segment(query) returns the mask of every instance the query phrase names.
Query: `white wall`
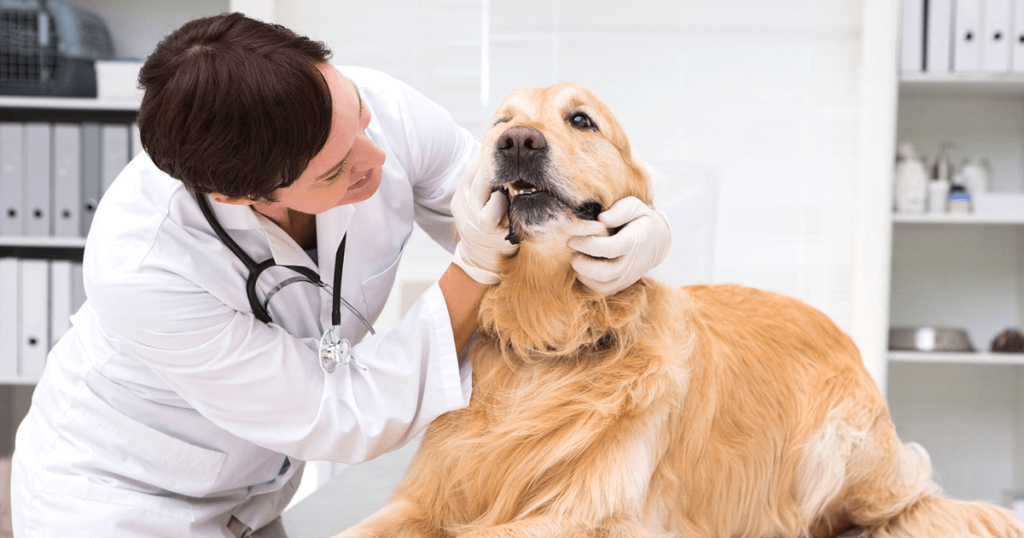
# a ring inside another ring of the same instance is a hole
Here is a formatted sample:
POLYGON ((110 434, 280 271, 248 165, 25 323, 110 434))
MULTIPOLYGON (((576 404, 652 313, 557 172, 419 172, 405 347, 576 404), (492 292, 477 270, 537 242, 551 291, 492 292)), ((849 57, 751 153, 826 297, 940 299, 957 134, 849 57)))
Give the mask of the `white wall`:
POLYGON ((63 0, 68 3, 95 13, 104 20, 113 38, 116 56, 121 57, 131 57, 145 59, 163 37, 186 22, 195 18, 219 14, 229 9, 229 0, 177 0, 173 1, 133 0, 63 0))

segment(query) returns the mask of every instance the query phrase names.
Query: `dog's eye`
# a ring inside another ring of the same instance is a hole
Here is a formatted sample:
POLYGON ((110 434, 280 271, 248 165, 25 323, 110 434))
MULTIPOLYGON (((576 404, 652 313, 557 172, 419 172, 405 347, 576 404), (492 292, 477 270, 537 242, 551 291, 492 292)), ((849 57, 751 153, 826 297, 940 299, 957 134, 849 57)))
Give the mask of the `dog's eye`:
POLYGON ((596 125, 588 115, 582 112, 574 112, 569 115, 567 119, 570 124, 577 129, 586 130, 595 130, 597 129, 596 125))

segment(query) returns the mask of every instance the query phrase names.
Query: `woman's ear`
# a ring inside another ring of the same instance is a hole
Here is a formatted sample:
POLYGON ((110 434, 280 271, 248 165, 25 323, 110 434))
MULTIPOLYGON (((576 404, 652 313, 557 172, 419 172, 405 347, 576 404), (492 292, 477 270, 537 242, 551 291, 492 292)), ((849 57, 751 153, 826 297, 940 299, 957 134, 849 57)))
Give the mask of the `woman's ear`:
POLYGON ((233 205, 253 205, 253 200, 246 198, 235 198, 216 192, 211 192, 210 196, 215 202, 233 205))

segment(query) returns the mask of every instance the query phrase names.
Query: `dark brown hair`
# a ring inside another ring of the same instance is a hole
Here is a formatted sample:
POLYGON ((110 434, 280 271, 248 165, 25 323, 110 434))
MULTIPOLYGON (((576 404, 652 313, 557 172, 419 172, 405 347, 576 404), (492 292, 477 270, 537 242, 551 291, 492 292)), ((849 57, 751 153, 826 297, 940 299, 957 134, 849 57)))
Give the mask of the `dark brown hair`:
POLYGON ((293 184, 325 144, 331 127, 332 103, 327 83, 316 64, 329 60, 332 52, 322 43, 298 35, 283 26, 256 21, 237 12, 193 20, 162 39, 139 72, 139 86, 145 91, 138 117, 142 145, 158 168, 183 182, 188 188, 201 193, 218 192, 231 197, 270 201, 273 190, 293 184))

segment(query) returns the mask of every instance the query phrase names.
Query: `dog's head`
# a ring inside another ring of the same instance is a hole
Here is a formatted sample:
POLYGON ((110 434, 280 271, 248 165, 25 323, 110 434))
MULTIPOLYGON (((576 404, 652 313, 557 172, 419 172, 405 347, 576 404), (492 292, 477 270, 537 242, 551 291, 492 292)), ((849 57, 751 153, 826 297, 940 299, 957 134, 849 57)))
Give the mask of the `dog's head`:
POLYGON ((490 289, 480 304, 480 330, 506 354, 522 357, 576 356, 582 350, 608 349, 608 342, 631 342, 630 333, 646 304, 644 286, 635 285, 607 299, 594 293, 578 282, 571 262, 578 253, 568 245, 570 237, 608 235, 609 231, 596 217, 619 200, 632 195, 651 205, 652 190, 646 165, 634 156, 624 131, 605 103, 584 87, 569 83, 560 83, 547 88, 523 88, 508 95, 500 105, 485 134, 475 180, 488 179, 493 190, 501 190, 510 197, 508 214, 509 240, 522 244, 515 255, 503 260, 501 284, 490 289))
POLYGON ((510 93, 498 108, 483 139, 480 172, 488 175, 493 189, 507 193, 510 199, 508 216, 510 233, 509 238, 513 243, 546 241, 554 248, 572 234, 595 235, 606 233, 604 228, 595 222, 599 213, 623 197, 635 196, 650 204, 651 192, 645 165, 632 155, 630 144, 621 127, 606 105, 592 92, 578 84, 560 83, 546 88, 523 88, 510 93))

